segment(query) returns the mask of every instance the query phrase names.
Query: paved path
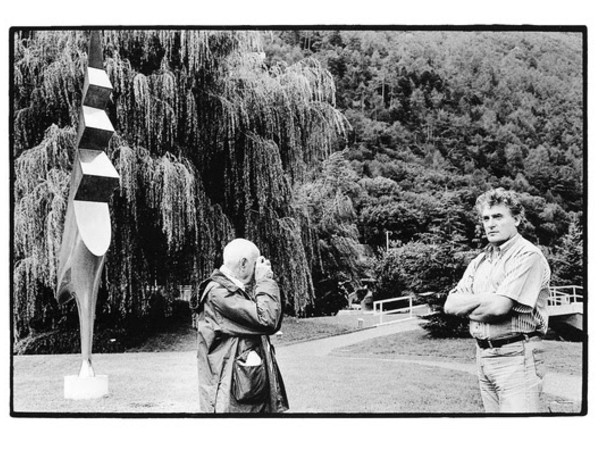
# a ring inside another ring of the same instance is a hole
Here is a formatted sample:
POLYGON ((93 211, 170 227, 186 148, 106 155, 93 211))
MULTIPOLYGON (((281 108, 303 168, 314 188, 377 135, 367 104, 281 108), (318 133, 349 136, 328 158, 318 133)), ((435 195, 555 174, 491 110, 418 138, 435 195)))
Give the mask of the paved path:
MULTIPOLYGON (((293 412, 351 412, 355 411, 390 412, 386 411, 371 410, 369 405, 353 403, 352 399, 357 396, 351 389, 359 388, 361 380, 356 379, 353 374, 360 373, 368 377, 372 374, 373 378, 372 383, 381 383, 381 392, 390 395, 385 388, 390 373, 399 373, 407 364, 462 372, 476 377, 476 366, 472 363, 461 363, 452 361, 430 360, 419 358, 387 358, 350 356, 334 350, 369 339, 403 332, 419 328, 417 319, 401 322, 318 340, 284 346, 277 349, 278 358, 285 379, 293 412), (359 385, 353 385, 347 381, 352 380, 359 385), (345 404, 345 409, 339 407, 341 402, 345 404), (307 391, 313 394, 307 396, 307 391), (347 382, 341 383, 344 378, 347 382)), ((544 384, 544 392, 580 404, 582 396, 582 377, 551 373, 547 373, 544 384)), ((421 412, 401 409, 394 412, 421 412)), ((392 386, 392 390, 401 389, 397 386, 392 386)), ((376 404, 378 399, 372 399, 376 404)))
POLYGON ((296 355, 321 357, 326 356, 333 350, 337 348, 347 346, 373 338, 395 334, 420 328, 416 319, 408 319, 402 321, 364 329, 364 330, 347 333, 330 337, 282 346, 278 351, 278 356, 290 351, 296 355))

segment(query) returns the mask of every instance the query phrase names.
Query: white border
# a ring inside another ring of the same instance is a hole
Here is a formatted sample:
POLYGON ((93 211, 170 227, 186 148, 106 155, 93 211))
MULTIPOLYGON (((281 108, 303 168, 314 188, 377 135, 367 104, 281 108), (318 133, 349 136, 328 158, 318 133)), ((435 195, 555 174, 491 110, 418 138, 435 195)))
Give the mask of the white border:
MULTIPOLYGON (((130 445, 139 448, 234 448, 241 445, 253 447, 252 441, 261 448, 295 448, 312 444, 318 449, 332 443, 337 448, 365 448, 418 446, 424 448, 482 447, 487 450, 506 449, 506 442, 525 448, 587 448, 593 423, 598 423, 598 395, 593 376, 598 373, 594 324, 597 309, 594 305, 599 270, 597 256, 598 240, 593 232, 598 224, 598 211, 589 207, 589 323, 592 330, 589 346, 589 413, 588 417, 503 419, 482 418, 474 419, 337 419, 237 420, 151 419, 16 419, 8 417, 9 379, 9 352, 8 285, 9 220, 0 221, 2 264, 0 274, 1 298, 5 300, 0 312, 6 327, 1 336, 2 342, 0 403, 3 407, 3 441, 27 448, 105 448, 110 445, 130 445)), ((501 2, 463 1, 407 2, 378 0, 334 2, 311 0, 296 2, 270 1, 186 2, 178 0, 139 2, 130 6, 122 1, 106 0, 101 2, 25 0, 3 4, 2 22, 4 34, 0 49, 0 86, 8 92, 8 30, 10 26, 145 25, 390 25, 493 25, 588 25, 588 82, 599 80, 597 15, 588 1, 544 2, 505 1, 501 2)), ((588 204, 595 204, 599 177, 593 176, 598 166, 598 134, 593 133, 598 103, 597 84, 588 86, 588 165, 589 169, 588 204)), ((9 219, 7 154, 5 152, 0 171, 3 217, 9 219)), ((8 152, 8 100, 0 114, 1 146, 8 152)))

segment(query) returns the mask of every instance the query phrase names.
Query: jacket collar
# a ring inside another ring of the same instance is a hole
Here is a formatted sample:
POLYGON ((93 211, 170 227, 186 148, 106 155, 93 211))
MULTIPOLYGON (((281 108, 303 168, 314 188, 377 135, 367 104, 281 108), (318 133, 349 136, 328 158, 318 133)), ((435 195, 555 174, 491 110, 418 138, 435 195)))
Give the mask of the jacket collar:
POLYGON ((219 284, 226 289, 232 292, 235 292, 239 290, 245 292, 245 289, 236 283, 229 277, 219 269, 214 270, 209 279, 211 281, 213 281, 219 284))
POLYGON ((219 270, 221 274, 225 276, 239 288, 243 290, 245 290, 245 286, 243 282, 237 278, 236 278, 234 274, 229 268, 224 265, 222 265, 219 270))
POLYGON ((241 288, 237 285, 229 278, 219 270, 214 270, 210 277, 206 278, 201 282, 195 295, 195 304, 198 305, 204 303, 207 292, 207 289, 212 282, 216 283, 231 292, 242 292, 244 296, 248 296, 245 289, 241 288))

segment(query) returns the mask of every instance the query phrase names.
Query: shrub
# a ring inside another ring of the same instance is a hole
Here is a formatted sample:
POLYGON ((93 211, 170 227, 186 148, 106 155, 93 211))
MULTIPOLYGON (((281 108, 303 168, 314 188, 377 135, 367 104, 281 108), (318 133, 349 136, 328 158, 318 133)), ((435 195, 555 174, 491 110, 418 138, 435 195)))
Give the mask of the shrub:
POLYGON ((423 242, 410 242, 400 247, 386 252, 375 264, 374 270, 377 281, 375 297, 379 299, 394 297, 411 293, 436 292, 447 292, 453 288, 460 279, 468 263, 474 253, 461 244, 452 242, 438 242, 429 243, 423 242))
MULTIPOLYGON (((51 332, 34 335, 21 340, 15 343, 14 354, 69 354, 81 352, 80 343, 80 335, 79 330, 57 330, 51 332)), ((93 353, 120 353, 124 351, 133 344, 134 337, 126 333, 124 329, 113 329, 95 330, 93 341, 93 353)))
POLYGON ((469 320, 465 318, 446 314, 443 309, 443 306, 447 297, 445 294, 435 294, 426 299, 431 311, 428 315, 419 316, 427 321, 420 324, 421 327, 428 332, 429 336, 434 338, 463 337, 469 337, 469 320))
POLYGON ((468 335, 468 320, 447 315, 443 311, 443 307, 447 294, 459 281, 468 263, 476 253, 461 243, 435 238, 429 242, 410 242, 396 249, 386 252, 376 264, 375 269, 377 281, 376 298, 381 299, 416 293, 434 292, 435 294, 426 297, 432 312, 422 317, 427 320, 422 326, 433 337, 455 337, 468 335))
POLYGON ((305 310, 304 314, 306 317, 323 316, 330 316, 335 315, 338 311, 347 307, 348 303, 348 292, 340 282, 334 278, 333 278, 322 281, 316 285, 316 289, 318 300, 314 305, 308 305, 305 310))

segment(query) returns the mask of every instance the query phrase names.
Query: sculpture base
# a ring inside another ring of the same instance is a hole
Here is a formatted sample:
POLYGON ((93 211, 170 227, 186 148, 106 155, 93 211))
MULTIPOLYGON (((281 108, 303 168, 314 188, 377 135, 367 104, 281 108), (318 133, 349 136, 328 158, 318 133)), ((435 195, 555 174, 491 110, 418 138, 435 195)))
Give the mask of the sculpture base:
POLYGON ((109 395, 108 386, 108 375, 98 375, 91 377, 80 377, 76 375, 64 376, 64 398, 77 400, 88 399, 97 399, 109 395))

